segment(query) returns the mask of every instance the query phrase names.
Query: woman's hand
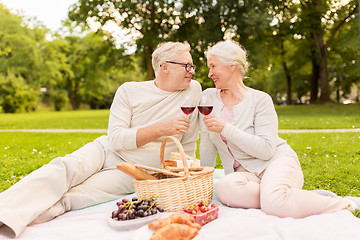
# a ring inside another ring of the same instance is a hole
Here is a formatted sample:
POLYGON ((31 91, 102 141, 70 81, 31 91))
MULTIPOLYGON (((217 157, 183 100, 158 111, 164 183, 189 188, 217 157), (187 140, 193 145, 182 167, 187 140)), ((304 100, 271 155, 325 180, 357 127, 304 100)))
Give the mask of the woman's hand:
POLYGON ((226 124, 226 122, 222 119, 219 117, 212 115, 206 115, 203 120, 205 125, 208 129, 210 131, 216 132, 217 133, 221 133, 226 124))

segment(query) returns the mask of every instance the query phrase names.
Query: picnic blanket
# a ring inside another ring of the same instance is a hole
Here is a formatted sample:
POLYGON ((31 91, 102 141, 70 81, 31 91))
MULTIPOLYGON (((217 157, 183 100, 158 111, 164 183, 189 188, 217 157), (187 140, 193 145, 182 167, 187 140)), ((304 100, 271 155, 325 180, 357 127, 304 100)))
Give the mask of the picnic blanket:
MULTIPOLYGON (((196 239, 216 240, 223 239, 233 239, 276 240, 282 239, 299 240, 309 239, 330 240, 341 240, 360 239, 360 219, 355 217, 349 211, 344 210, 333 213, 316 215, 300 219, 288 218, 281 218, 269 215, 257 209, 236 209, 220 205, 219 208, 219 218, 202 227, 196 239)), ((49 222, 27 227, 18 239, 23 240, 77 240, 81 239, 94 240, 111 240, 115 239, 128 240, 139 239, 139 231, 144 229, 142 228, 128 231, 122 231, 116 230, 110 227, 106 220, 109 216, 109 212, 115 209, 117 200, 116 200, 79 210, 70 211, 60 216, 49 222)), ((217 169, 214 174, 214 185, 224 174, 223 170, 217 169)), ((6 240, 11 239, 4 230, 0 227, 0 240, 6 240)), ((213 202, 220 204, 215 192, 213 202)), ((130 199, 136 194, 125 196, 130 199)), ((142 240, 147 240, 146 237, 142 240)))

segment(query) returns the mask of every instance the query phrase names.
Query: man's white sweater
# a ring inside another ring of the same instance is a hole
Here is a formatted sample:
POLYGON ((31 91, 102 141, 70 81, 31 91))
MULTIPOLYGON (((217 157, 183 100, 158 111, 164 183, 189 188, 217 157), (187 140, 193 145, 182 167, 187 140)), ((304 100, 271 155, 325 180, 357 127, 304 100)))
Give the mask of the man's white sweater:
MULTIPOLYGON (((140 147, 136 146, 136 137, 137 129, 146 127, 164 122, 176 117, 185 116, 180 107, 180 103, 186 98, 190 105, 197 106, 199 102, 201 91, 201 85, 196 81, 192 80, 189 88, 185 90, 173 92, 169 92, 159 89, 152 80, 144 82, 128 82, 121 85, 115 95, 114 100, 110 109, 107 138, 109 148, 124 160, 130 163, 136 163, 158 168, 160 165, 160 146, 164 137, 159 138, 140 147)), ((190 127, 185 135, 176 135, 175 137, 179 139, 186 153, 191 156, 195 156, 196 142, 199 136, 199 123, 196 110, 190 116, 190 127)), ((170 152, 177 152, 177 147, 172 141, 168 141, 165 148, 165 159, 168 159, 170 152)))

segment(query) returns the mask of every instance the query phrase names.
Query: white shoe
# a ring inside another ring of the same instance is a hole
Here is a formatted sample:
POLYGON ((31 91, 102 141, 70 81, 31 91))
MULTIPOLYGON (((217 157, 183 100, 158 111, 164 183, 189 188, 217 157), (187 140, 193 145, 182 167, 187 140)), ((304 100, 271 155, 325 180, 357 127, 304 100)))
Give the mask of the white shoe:
POLYGON ((324 196, 336 197, 338 195, 333 192, 328 190, 318 189, 316 190, 311 190, 311 191, 324 196))

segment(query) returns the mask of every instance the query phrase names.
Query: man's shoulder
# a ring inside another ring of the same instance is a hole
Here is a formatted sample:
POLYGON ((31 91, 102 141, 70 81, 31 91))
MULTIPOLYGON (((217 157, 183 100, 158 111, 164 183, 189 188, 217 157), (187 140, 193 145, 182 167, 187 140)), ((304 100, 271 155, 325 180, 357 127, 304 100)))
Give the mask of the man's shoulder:
POLYGON ((154 81, 155 80, 146 80, 148 81, 134 82, 127 82, 123 83, 120 87, 137 87, 141 86, 152 85, 154 81))
POLYGON ((134 82, 126 82, 122 84, 119 88, 125 91, 138 90, 144 87, 151 86, 153 84, 153 80, 148 80, 150 81, 134 82))

